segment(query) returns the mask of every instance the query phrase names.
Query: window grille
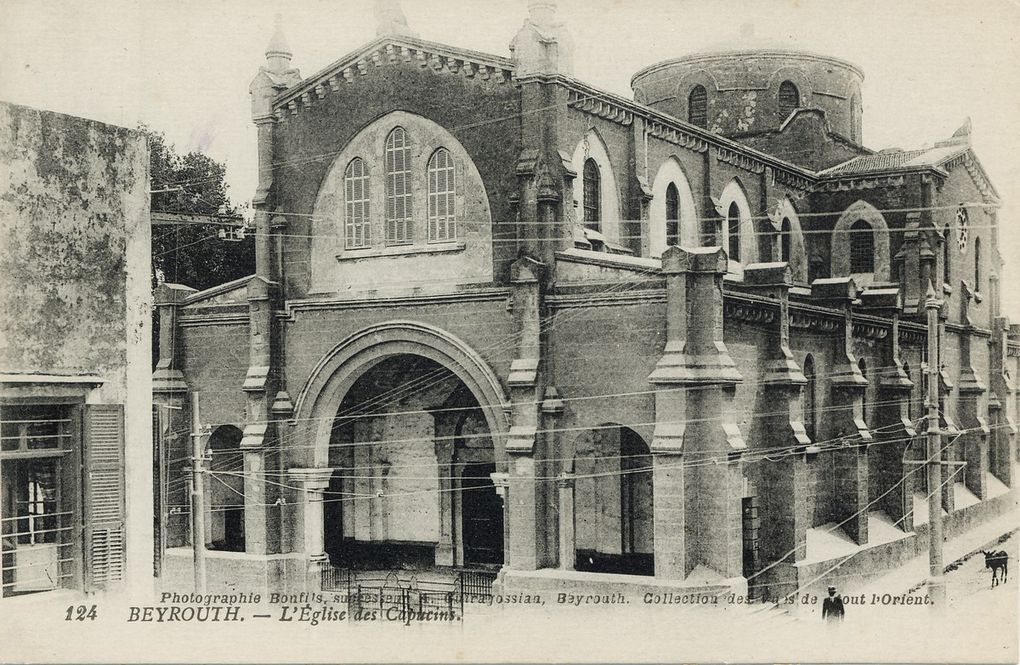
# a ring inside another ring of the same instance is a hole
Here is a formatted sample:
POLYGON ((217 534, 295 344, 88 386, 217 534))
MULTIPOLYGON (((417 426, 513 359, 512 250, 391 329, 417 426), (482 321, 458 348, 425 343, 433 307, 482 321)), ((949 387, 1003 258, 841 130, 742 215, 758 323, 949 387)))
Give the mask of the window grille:
POLYGON ((851 273, 874 273, 874 239, 872 227, 869 223, 863 220, 857 220, 849 229, 850 237, 849 241, 850 251, 850 263, 851 273))
POLYGON ((707 127, 707 92, 704 86, 696 85, 689 94, 688 103, 688 121, 692 124, 702 127, 707 127))
POLYGON ((364 160, 356 158, 348 164, 344 177, 345 187, 345 202, 346 210, 345 225, 346 247, 351 248, 367 247, 370 243, 369 202, 369 175, 364 160))
POLYGON ((737 204, 734 202, 730 204, 727 217, 728 239, 728 247, 729 259, 735 261, 740 261, 740 212, 737 204))
POLYGON ((585 161, 583 173, 583 205, 584 225, 594 230, 600 230, 601 214, 601 179, 598 166, 592 158, 585 161))
POLYGON ((679 225, 680 221, 679 200, 678 189, 674 183, 670 183, 667 188, 665 197, 666 217, 666 246, 671 246, 680 245, 680 240, 679 225))
POLYGON ((444 148, 440 148, 433 155, 429 162, 427 170, 428 180, 428 242, 438 242, 455 240, 457 236, 455 209, 456 188, 455 183, 455 166, 451 154, 444 148))
POLYGON ((800 106, 799 92, 795 84, 788 80, 782 82, 779 89, 779 94, 778 98, 780 112, 784 119, 797 108, 800 106))
POLYGON ((386 204, 386 245, 409 244, 412 240, 412 227, 411 153, 409 141, 405 130, 398 126, 388 135, 385 146, 386 204))

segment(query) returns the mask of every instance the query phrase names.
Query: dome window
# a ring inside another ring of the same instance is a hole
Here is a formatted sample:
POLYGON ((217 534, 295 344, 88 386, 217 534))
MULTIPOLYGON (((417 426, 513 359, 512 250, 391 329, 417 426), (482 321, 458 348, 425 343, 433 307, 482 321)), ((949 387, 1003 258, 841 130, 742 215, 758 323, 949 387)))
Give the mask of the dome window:
POLYGON ((688 121, 692 124, 702 127, 707 127, 707 92, 704 86, 696 85, 690 92, 688 100, 688 121))
POLYGON ((795 84, 788 80, 784 80, 779 87, 779 109, 781 114, 784 118, 789 116, 792 112, 800 106, 800 98, 799 91, 795 84))

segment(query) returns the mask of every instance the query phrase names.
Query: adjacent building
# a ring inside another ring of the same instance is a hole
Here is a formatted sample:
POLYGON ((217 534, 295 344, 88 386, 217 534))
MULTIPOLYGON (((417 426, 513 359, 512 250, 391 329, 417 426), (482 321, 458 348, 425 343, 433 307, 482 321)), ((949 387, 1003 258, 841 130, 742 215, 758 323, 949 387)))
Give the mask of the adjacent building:
POLYGON ((60 590, 123 590, 128 582, 152 589, 152 439, 150 355, 151 287, 150 282, 148 150, 143 134, 93 121, 0 102, 0 415, 0 516, 2 548, 2 598, 60 590))
POLYGON ((873 150, 864 146, 861 69, 841 59, 794 50, 750 48, 686 55, 636 72, 631 100, 574 78, 571 38, 552 1, 533 1, 506 57, 421 40, 394 3, 378 3, 379 37, 311 76, 301 77, 279 30, 250 89, 259 155, 256 275, 201 292, 166 284, 157 294, 164 335, 153 394, 171 417, 162 423, 167 584, 191 585, 186 474, 192 437, 209 450, 207 543, 210 585, 282 589, 317 588, 322 569, 402 566, 498 569, 503 590, 634 587, 736 589, 771 597, 817 582, 848 553, 837 575, 879 570, 925 552, 928 493, 942 495, 947 532, 952 535, 1015 508, 1020 329, 1000 312, 999 197, 970 146, 970 128, 918 150, 873 150), (945 481, 929 489, 923 473, 927 368, 937 362, 945 481), (938 300, 940 358, 927 358, 926 302, 938 300))

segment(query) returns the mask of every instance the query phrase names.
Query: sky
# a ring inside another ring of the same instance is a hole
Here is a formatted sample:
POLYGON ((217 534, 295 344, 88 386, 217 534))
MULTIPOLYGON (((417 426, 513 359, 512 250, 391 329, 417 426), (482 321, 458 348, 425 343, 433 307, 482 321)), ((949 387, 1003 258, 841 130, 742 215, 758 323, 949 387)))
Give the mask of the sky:
MULTIPOLYGON (((863 69, 864 144, 873 149, 923 147, 950 136, 969 116, 973 122, 973 147, 1005 203, 1000 213, 1000 236, 1007 265, 1002 276, 1004 312, 1020 323, 1020 228, 1015 218, 1020 205, 1020 162, 1016 160, 1020 111, 1020 1, 986 0, 978 2, 847 0, 559 0, 559 15, 574 35, 576 77, 593 85, 630 97, 629 78, 643 66, 721 44, 737 45, 743 24, 751 24, 756 38, 847 59, 863 69)), ((213 0, 195 1, 111 0, 76 1, 0 0, 0 99, 131 127, 143 123, 164 133, 180 152, 199 150, 226 164, 231 199, 237 204, 251 200, 256 180, 256 144, 246 89, 262 62, 277 10, 294 54, 293 63, 307 77, 375 37, 375 21, 368 0, 213 0)), ((502 55, 527 14, 526 0, 405 0, 402 5, 409 23, 424 39, 502 55)))

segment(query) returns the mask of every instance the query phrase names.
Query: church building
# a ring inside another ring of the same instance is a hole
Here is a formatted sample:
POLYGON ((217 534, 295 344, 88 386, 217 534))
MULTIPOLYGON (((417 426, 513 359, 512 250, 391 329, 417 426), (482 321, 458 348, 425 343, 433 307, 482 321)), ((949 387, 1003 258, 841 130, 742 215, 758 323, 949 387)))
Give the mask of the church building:
POLYGON ((155 294, 162 328, 153 399, 160 403, 161 503, 164 583, 191 588, 188 484, 192 442, 208 450, 204 538, 210 589, 318 590, 325 571, 397 568, 498 571, 499 590, 698 588, 776 597, 829 579, 884 570, 927 552, 928 494, 940 493, 949 538, 1016 507, 1020 328, 1000 313, 999 197, 970 145, 970 124, 925 148, 875 151, 863 145, 864 72, 846 60, 792 49, 750 48, 682 55, 635 72, 629 98, 574 78, 569 23, 552 0, 532 0, 506 55, 486 54, 421 39, 394 2, 377 2, 378 38, 303 78, 279 27, 250 86, 252 118, 258 130, 259 183, 254 194, 257 274, 204 291, 167 283, 155 294), (925 474, 926 384, 937 366, 943 483, 928 488, 925 474), (927 311, 937 307, 939 357, 928 357, 927 311))

